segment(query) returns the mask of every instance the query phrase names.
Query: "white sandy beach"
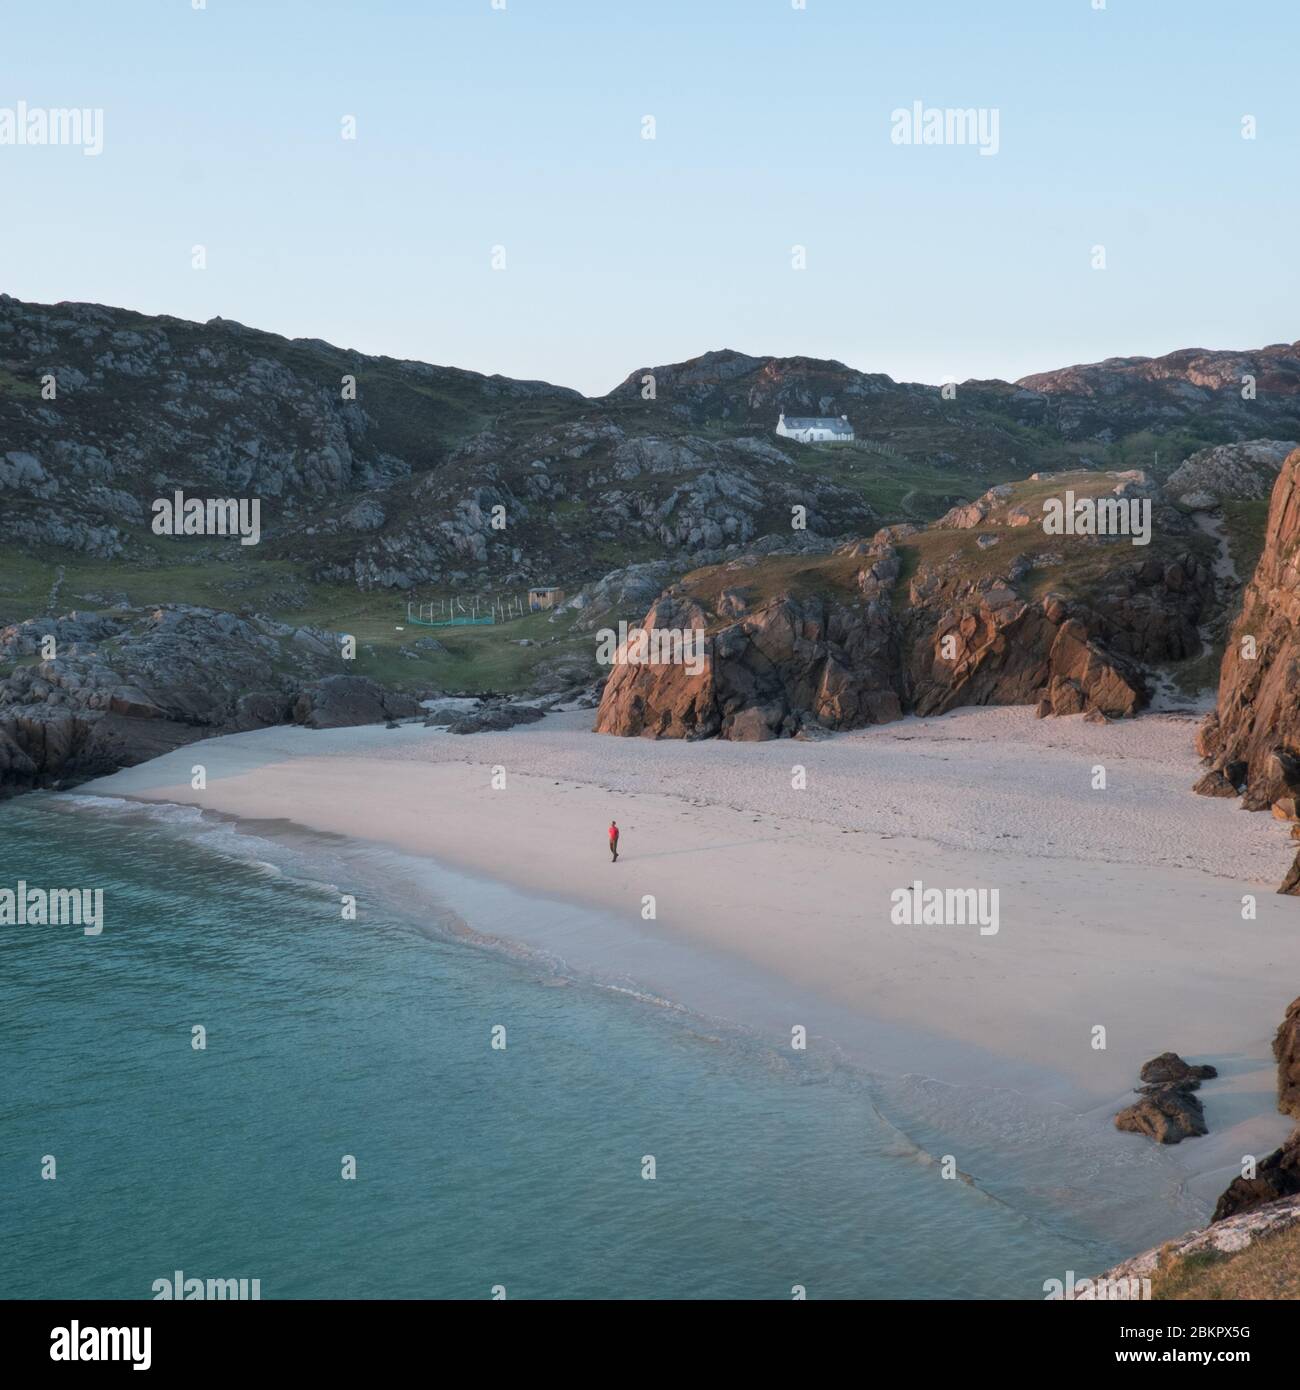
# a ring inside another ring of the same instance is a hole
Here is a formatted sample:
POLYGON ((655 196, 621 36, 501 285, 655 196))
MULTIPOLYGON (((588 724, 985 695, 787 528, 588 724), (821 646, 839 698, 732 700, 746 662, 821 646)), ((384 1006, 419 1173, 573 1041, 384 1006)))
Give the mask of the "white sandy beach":
POLYGON ((1102 727, 1078 719, 1037 721, 1028 709, 976 709, 810 742, 686 743, 593 736, 591 712, 560 714, 506 733, 457 737, 416 725, 317 732, 285 727, 208 741, 82 787, 82 793, 184 803, 243 819, 286 821, 391 847, 437 866, 437 888, 479 933, 504 936, 778 1038, 797 1023, 887 1075, 920 1074, 937 1086, 976 1086, 1078 1114, 1102 1160, 1149 1167, 1155 1182, 1187 1190, 1203 1208, 1235 1173, 1242 1153, 1267 1153, 1291 1128, 1274 1110, 1271 1035, 1300 987, 1300 904, 1272 892, 1292 853, 1283 825, 1189 791, 1198 773, 1191 716, 1155 715, 1102 727), (1165 1150, 1109 1127, 1145 1059, 1169 1049, 1221 1071, 1202 1091, 1211 1135, 1165 1150), (891 893, 919 879, 928 887, 997 888, 1001 902, 996 936, 970 926, 898 926, 890 921, 891 893), (604 834, 612 816, 623 830, 620 862, 611 865, 604 834), (539 895, 575 911, 529 912, 539 895), (207 767, 207 789, 190 789, 193 764, 207 767), (1242 895, 1256 895, 1258 918, 1242 919, 1242 895), (656 918, 642 919, 643 896, 654 895, 656 918), (792 788, 795 765, 806 767, 806 788, 792 788), (1107 788, 1093 789, 1095 766, 1105 766, 1107 788), (1095 1027, 1106 1028, 1105 1050, 1092 1046, 1095 1027), (492 788, 493 768, 505 770, 505 789, 492 788))

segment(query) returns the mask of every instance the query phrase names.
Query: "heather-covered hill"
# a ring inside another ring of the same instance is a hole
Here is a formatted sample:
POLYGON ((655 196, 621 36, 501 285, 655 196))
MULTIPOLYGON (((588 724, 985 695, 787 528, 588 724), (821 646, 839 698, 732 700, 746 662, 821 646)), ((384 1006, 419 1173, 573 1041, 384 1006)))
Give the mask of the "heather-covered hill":
POLYGON ((1112 440, 1139 429, 1168 434, 1186 426, 1201 432, 1212 424, 1217 436, 1206 442, 1230 442, 1269 436, 1287 439, 1296 438, 1295 424, 1300 415, 1300 346, 1300 342, 1246 350, 1183 349, 1158 357, 1118 357, 1021 377, 1017 385, 1047 399, 1051 417, 1064 437, 1112 440))
MULTIPOLYGON (((60 562, 74 575, 111 559, 137 572, 181 566, 210 570, 188 597, 226 605, 236 596, 286 612, 284 585, 427 592, 556 581, 572 588, 627 562, 678 559, 788 531, 797 507, 811 536, 850 538, 889 522, 926 521, 993 485, 1041 470, 1130 465, 1172 470, 1195 446, 1269 434, 1284 439, 1300 434, 1289 358, 1278 348, 1255 354, 1179 354, 1139 367, 1129 358, 1011 383, 967 381, 952 394, 816 359, 759 357, 728 351, 636 372, 606 397, 592 400, 562 387, 362 354, 314 340, 284 338, 218 318, 202 324, 88 304, 33 305, 0 295, 0 520, 12 552, 43 568, 0 614, 22 619, 22 597, 48 591, 60 562), (178 488, 190 495, 258 497, 262 505, 262 541, 241 550, 152 534, 150 505, 178 488), (847 415, 858 440, 845 446, 803 446, 772 433, 780 411, 847 415), (1259 398, 1247 407, 1229 386, 1242 363, 1259 370, 1259 398)), ((153 602, 173 594, 132 595, 153 602)))
MULTIPOLYGON (((666 566, 673 576, 765 549, 829 550, 893 525, 924 524, 998 486, 1034 473, 1142 467, 1158 482, 1197 449, 1263 436, 1286 440, 1300 434, 1287 352, 1175 355, 1151 363, 1129 358, 1013 383, 968 380, 949 393, 809 357, 775 358, 720 350, 683 363, 638 370, 599 400, 557 386, 363 354, 316 340, 288 339, 218 318, 203 324, 90 304, 35 305, 0 295, 0 524, 7 550, 0 586, 0 623, 52 614, 184 604, 355 634, 375 646, 375 676, 455 688, 527 689, 535 668, 552 684, 580 649, 573 614, 450 636, 433 652, 398 634, 406 599, 508 593, 552 583, 572 594, 596 590, 605 576, 632 566, 666 566), (155 535, 152 503, 179 490, 187 496, 258 498, 262 532, 255 546, 220 537, 155 535), (780 411, 847 415, 858 437, 852 444, 804 446, 772 433, 780 411), (1259 368, 1259 397, 1247 407, 1230 387, 1240 362, 1259 368)), ((1227 513, 1230 530, 1260 529, 1256 515, 1227 513)))

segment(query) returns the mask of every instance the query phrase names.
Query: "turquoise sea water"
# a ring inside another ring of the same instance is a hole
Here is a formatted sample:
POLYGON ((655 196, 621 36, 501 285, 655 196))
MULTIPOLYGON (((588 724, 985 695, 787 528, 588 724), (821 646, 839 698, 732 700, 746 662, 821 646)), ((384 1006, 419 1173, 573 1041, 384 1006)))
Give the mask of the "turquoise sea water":
POLYGON ((351 922, 339 910, 355 871, 338 847, 250 835, 182 809, 38 795, 0 806, 0 886, 104 887, 106 925, 95 939, 74 927, 0 926, 0 1297, 150 1297, 156 1278, 260 1278, 263 1297, 490 1297, 497 1284, 512 1298, 783 1298, 801 1284, 810 1298, 1042 1297, 1042 1280, 1071 1268, 1095 1272, 1123 1251, 1090 1237, 1065 1214, 1025 1209, 941 1174, 882 1114, 871 1077, 764 1044, 678 1010, 558 974, 542 960, 492 951, 464 936, 437 905, 400 895, 351 922), (340 1178, 343 1155, 356 1156, 356 1181, 340 1178), (43 1155, 57 1159, 57 1179, 41 1180, 43 1155), (206 1051, 191 1047, 193 1025, 207 1028, 206 1051), (491 1048, 493 1026, 506 1027, 506 1050, 491 1048))

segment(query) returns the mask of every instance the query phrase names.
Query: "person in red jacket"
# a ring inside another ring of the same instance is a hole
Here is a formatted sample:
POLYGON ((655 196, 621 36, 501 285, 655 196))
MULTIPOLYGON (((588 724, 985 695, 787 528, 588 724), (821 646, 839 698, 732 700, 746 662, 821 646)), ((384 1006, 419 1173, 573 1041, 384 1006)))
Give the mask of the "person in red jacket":
POLYGON ((616 822, 612 820, 608 830, 609 842, 612 858, 612 862, 616 862, 618 858, 619 829, 616 822))

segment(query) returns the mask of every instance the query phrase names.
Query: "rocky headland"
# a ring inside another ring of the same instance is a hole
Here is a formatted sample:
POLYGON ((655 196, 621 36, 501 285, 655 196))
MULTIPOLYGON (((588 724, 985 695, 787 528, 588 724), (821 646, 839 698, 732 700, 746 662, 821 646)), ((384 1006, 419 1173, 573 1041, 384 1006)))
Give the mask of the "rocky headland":
POLYGON ((642 629, 700 632, 708 659, 704 664, 616 661, 606 684, 596 722, 597 732, 660 737, 762 739, 881 724, 907 713, 938 714, 968 704, 1032 704, 1041 715, 1087 714, 1096 720, 1130 716, 1147 704, 1154 667, 1195 657, 1203 649, 1201 626, 1215 601, 1214 555, 1208 539, 1139 472, 1037 476, 1022 485, 1000 485, 927 526, 894 525, 819 558, 781 559, 747 555, 689 574, 654 600, 642 629), (1046 535, 1043 528, 1044 501, 1066 494, 1148 502, 1155 518, 1152 544, 1139 548, 1120 536, 1046 535))
POLYGON ((86 613, 30 620, 0 630, 0 795, 43 787, 59 788, 130 766, 199 739, 289 722, 322 729, 416 715, 416 700, 344 670, 342 634, 286 626, 258 616, 243 617, 185 605, 165 605, 155 609, 86 613))
MULTIPOLYGON (((1200 729, 1197 745, 1208 769, 1195 788, 1202 795, 1240 797, 1244 810, 1266 811, 1294 825, 1293 836, 1300 839, 1300 705, 1295 697, 1300 679, 1300 573, 1296 560, 1300 541, 1300 450, 1295 450, 1282 465, 1272 491, 1262 552, 1243 596, 1241 610, 1228 636, 1221 668, 1216 708, 1200 729)), ((1278 891, 1300 893, 1300 853, 1278 891)))

